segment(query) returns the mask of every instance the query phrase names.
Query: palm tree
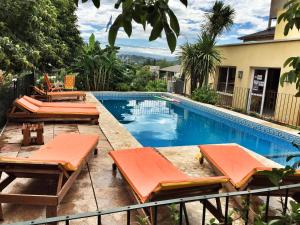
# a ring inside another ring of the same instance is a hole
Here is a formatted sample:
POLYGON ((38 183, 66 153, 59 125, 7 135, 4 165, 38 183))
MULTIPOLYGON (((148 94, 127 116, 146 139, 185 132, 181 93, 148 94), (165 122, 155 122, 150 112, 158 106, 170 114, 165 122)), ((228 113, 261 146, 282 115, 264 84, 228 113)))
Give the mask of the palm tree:
POLYGON ((224 30, 228 30, 233 23, 234 11, 229 5, 224 5, 224 3, 220 1, 216 1, 214 5, 210 11, 207 15, 207 22, 203 28, 203 32, 199 36, 198 41, 194 44, 185 43, 181 48, 181 54, 180 58, 182 63, 183 70, 191 79, 191 91, 193 92, 197 87, 208 86, 209 75, 213 73, 217 66, 221 61, 221 56, 215 45, 216 43, 216 39, 224 30))
POLYGON ((234 22, 234 18, 235 12, 233 8, 232 9, 230 5, 225 5, 224 2, 220 1, 216 1, 213 6, 212 8, 206 16, 207 18, 206 29, 209 35, 215 40, 222 32, 226 30, 228 31, 233 24, 234 22))

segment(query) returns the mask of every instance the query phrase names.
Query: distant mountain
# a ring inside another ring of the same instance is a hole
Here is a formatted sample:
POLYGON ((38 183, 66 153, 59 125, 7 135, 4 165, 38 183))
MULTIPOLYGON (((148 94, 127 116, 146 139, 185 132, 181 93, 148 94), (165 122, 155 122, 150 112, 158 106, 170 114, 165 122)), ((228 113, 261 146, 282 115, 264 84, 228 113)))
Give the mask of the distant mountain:
POLYGON ((163 67, 165 67, 177 64, 180 62, 174 57, 150 57, 138 55, 124 54, 119 54, 118 56, 122 61, 133 64, 146 65, 155 65, 163 67))

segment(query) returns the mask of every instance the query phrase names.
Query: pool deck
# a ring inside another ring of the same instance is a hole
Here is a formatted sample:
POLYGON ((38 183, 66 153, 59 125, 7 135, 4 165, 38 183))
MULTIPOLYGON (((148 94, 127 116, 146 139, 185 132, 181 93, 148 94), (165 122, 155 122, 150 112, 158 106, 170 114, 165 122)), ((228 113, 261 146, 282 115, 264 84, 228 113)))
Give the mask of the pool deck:
MULTIPOLYGON (((92 94, 88 93, 87 102, 96 102, 100 114, 99 125, 94 125, 79 123, 68 124, 64 123, 49 123, 45 124, 44 131, 45 143, 49 142, 56 136, 61 133, 99 134, 100 140, 98 146, 99 151, 97 156, 91 159, 89 164, 91 176, 89 176, 87 168, 84 168, 82 172, 69 192, 68 192, 59 208, 58 215, 65 215, 97 210, 97 204, 99 210, 134 204, 129 196, 124 183, 120 175, 113 176, 111 167, 112 161, 107 152, 113 150, 141 147, 141 145, 96 99, 92 94), (95 197, 92 188, 92 183, 95 189, 95 197)), ((175 165, 188 175, 195 177, 201 177, 214 175, 208 164, 200 165, 197 157, 199 153, 197 146, 190 146, 186 147, 173 147, 159 148, 157 149, 175 165)), ((0 138, 0 156, 20 157, 28 157, 32 152, 37 150, 39 146, 22 147, 20 143, 22 139, 21 129, 21 124, 17 124, 9 123, 0 138)), ((5 220, 0 224, 4 224, 40 218, 45 218, 45 207, 3 204, 3 212, 5 220)), ((17 179, 4 191, 25 192, 34 192, 34 190, 42 190, 47 189, 47 184, 35 180, 21 179, 17 179)), ((202 207, 200 203, 189 203, 187 206, 191 224, 199 224, 202 207)), ((103 224, 115 225, 120 224, 126 224, 126 215, 124 214, 116 214, 103 217, 103 224)), ((248 151, 267 166, 279 167, 279 165, 253 152, 248 151)), ((90 218, 71 223, 73 224, 96 224, 96 218, 90 218)), ((160 224, 171 224, 165 220, 164 213, 159 216, 160 224)), ((241 224, 239 220, 233 224, 241 224)))

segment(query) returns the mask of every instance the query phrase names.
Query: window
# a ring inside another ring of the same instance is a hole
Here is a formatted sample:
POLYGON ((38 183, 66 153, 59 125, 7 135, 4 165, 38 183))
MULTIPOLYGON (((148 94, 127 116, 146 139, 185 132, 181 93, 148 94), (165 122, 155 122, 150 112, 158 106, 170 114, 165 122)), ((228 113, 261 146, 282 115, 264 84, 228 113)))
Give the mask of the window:
POLYGON ((234 89, 235 78, 236 72, 236 68, 234 67, 220 67, 219 70, 219 76, 218 81, 217 90, 221 92, 228 93, 232 94, 234 89))

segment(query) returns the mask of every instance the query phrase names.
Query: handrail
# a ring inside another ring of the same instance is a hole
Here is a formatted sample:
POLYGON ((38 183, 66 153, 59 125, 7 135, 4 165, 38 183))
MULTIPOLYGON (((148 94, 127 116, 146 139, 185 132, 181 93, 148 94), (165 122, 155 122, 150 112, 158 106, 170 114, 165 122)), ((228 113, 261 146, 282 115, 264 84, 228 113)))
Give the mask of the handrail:
POLYGON ((84 218, 95 217, 101 218, 101 216, 117 213, 124 212, 129 212, 133 210, 143 209, 145 208, 162 206, 166 205, 179 204, 206 200, 218 198, 225 198, 241 196, 249 196, 255 194, 264 193, 268 192, 269 193, 273 191, 293 189, 296 188, 300 188, 300 183, 294 184, 276 187, 272 187, 259 189, 246 191, 242 191, 223 193, 209 195, 205 195, 192 197, 180 198, 147 203, 121 207, 104 210, 91 212, 81 213, 73 215, 53 217, 53 218, 40 219, 29 221, 7 224, 8 225, 37 225, 51 223, 75 220, 84 218))

